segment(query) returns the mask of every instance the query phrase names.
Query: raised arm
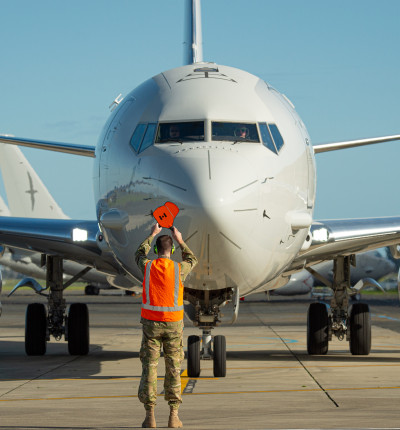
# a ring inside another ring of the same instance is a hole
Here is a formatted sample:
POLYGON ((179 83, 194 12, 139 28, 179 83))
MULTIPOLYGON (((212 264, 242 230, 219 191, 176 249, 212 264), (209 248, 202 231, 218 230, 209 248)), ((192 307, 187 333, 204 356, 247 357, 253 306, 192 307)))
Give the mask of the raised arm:
POLYGON ((171 230, 173 239, 178 243, 180 247, 182 252, 182 256, 181 269, 181 279, 183 283, 187 276, 195 266, 198 262, 197 258, 183 240, 181 234, 176 227, 172 227, 171 230))
POLYGON ((157 223, 152 226, 151 234, 140 244, 135 254, 135 260, 139 268, 144 275, 145 265, 149 260, 147 256, 151 248, 151 244, 154 238, 157 234, 161 232, 162 228, 157 223))

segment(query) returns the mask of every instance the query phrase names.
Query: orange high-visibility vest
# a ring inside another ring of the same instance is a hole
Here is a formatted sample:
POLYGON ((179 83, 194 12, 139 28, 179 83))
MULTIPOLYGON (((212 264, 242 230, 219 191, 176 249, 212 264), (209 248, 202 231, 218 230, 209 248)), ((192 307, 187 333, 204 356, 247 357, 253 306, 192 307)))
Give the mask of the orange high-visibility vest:
POLYGON ((183 308, 183 285, 180 278, 180 265, 177 263, 167 258, 160 258, 146 263, 143 284, 141 315, 144 318, 149 320, 166 322, 171 321, 179 321, 183 320, 184 313, 183 308))

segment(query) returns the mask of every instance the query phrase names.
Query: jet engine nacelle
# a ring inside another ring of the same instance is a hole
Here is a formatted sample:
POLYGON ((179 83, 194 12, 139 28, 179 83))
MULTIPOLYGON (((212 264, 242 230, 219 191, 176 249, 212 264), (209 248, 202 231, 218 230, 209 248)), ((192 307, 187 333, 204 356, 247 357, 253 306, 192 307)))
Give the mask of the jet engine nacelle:
POLYGON ((130 277, 123 275, 119 275, 113 276, 111 275, 106 278, 108 283, 112 286, 116 288, 128 290, 134 290, 136 294, 136 292, 141 292, 142 288, 138 282, 132 281, 134 280, 130 277))

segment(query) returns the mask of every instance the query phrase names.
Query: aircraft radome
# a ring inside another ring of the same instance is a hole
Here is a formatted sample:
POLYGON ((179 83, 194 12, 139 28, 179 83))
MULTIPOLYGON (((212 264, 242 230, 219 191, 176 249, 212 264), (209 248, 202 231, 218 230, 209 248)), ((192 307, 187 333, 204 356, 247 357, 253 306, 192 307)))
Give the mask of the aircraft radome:
POLYGON ((85 305, 75 303, 70 306, 67 322, 62 280, 63 260, 73 260, 103 272, 122 282, 137 284, 142 277, 132 258, 137 247, 150 231, 152 210, 170 200, 181 209, 175 224, 199 259, 199 264, 185 283, 186 314, 202 332, 202 350, 199 336, 190 336, 188 343, 188 376, 199 376, 201 358, 213 358, 215 376, 226 376, 226 344, 223 336, 212 337, 212 329, 223 322, 234 322, 238 314, 239 297, 253 292, 275 289, 286 283, 292 274, 321 261, 334 260, 333 297, 328 310, 324 303, 311 303, 308 313, 307 346, 309 354, 326 354, 331 336, 348 340, 351 354, 369 354, 371 345, 371 331, 368 305, 358 303, 349 308, 349 296, 358 292, 350 285, 350 269, 357 253, 384 246, 392 246, 395 254, 400 240, 400 217, 325 221, 313 220, 316 183, 315 154, 369 144, 399 139, 399 135, 326 144, 313 146, 305 125, 288 99, 267 83, 246 71, 202 60, 200 1, 190 0, 188 4, 186 52, 186 65, 165 71, 149 79, 120 100, 104 127, 96 148, 86 146, 9 137, 0 138, 4 142, 94 157, 94 179, 97 219, 91 221, 0 218, 0 243, 9 246, 28 248, 47 255, 49 306, 34 304, 28 305, 25 346, 28 354, 45 354, 47 333, 60 340, 67 332, 70 354, 87 354, 89 349, 88 311, 85 305), (224 321, 220 314, 228 315, 229 308, 232 314, 224 321))

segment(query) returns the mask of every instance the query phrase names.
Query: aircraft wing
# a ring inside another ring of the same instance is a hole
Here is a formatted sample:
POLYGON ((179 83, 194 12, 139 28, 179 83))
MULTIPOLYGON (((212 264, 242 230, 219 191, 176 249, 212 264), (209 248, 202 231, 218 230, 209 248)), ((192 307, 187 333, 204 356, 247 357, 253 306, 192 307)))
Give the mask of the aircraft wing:
POLYGON ((391 141, 400 140, 400 135, 394 135, 390 136, 387 136, 371 138, 354 140, 348 141, 336 142, 328 143, 313 145, 314 151, 316 154, 319 153, 350 148, 361 146, 391 141))
POLYGON ((111 274, 118 274, 120 271, 119 266, 110 252, 105 251, 101 249, 96 238, 99 230, 97 221, 81 221, 66 219, 46 219, 28 218, 0 217, 0 244, 7 246, 35 251, 40 253, 59 256, 67 260, 75 261, 95 268, 103 272, 111 274))
POLYGON ((316 221, 312 224, 310 231, 312 239, 310 247, 300 253, 292 263, 289 271, 293 270, 328 260, 332 260, 338 256, 344 256, 358 253, 386 246, 394 246, 400 244, 400 217, 385 217, 381 218, 347 219, 316 221))
POLYGON ((35 148, 48 150, 58 152, 66 153, 75 155, 91 157, 94 158, 95 156, 95 147, 93 146, 80 145, 69 143, 56 142, 39 140, 21 138, 13 136, 7 135, 0 135, 0 143, 12 144, 15 145, 35 148))

